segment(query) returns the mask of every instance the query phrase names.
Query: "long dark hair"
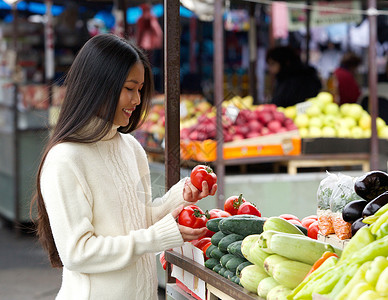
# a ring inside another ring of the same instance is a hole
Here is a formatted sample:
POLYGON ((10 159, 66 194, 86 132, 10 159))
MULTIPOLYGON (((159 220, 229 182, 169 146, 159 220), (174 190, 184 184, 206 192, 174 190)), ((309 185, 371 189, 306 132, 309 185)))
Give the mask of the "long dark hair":
POLYGON ((51 266, 60 268, 63 266, 54 241, 40 186, 41 171, 47 154, 52 147, 63 142, 92 143, 98 141, 107 134, 112 127, 116 108, 122 88, 130 70, 135 63, 141 62, 145 70, 145 79, 141 94, 141 103, 133 113, 127 126, 117 128, 121 133, 129 133, 136 129, 144 120, 149 108, 150 99, 153 92, 153 82, 151 69, 147 58, 144 53, 131 42, 111 34, 104 34, 93 37, 85 43, 75 59, 65 79, 66 92, 57 123, 43 153, 41 162, 38 170, 36 184, 36 192, 32 200, 31 211, 36 204, 37 211, 36 232, 43 247, 48 253, 51 266), (77 135, 78 131, 83 128, 96 117, 100 120, 87 134, 77 135))

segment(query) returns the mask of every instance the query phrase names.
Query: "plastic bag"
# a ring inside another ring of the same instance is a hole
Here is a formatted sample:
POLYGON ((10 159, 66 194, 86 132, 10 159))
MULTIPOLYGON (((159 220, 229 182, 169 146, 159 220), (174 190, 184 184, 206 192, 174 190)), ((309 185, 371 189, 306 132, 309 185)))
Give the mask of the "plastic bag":
POLYGON ((330 209, 330 202, 331 196, 336 185, 338 180, 338 176, 334 174, 327 172, 327 177, 321 181, 317 191, 317 201, 318 209, 317 211, 319 232, 326 236, 334 233, 334 229, 332 224, 331 215, 332 213, 330 209))
POLYGON ((343 220, 342 215, 342 211, 346 204, 352 201, 356 200, 361 199, 355 192, 354 187, 354 183, 356 179, 350 176, 339 173, 338 176, 338 180, 330 198, 330 209, 332 212, 331 218, 332 220, 334 231, 337 237, 342 240, 346 239, 351 238, 351 224, 343 220))

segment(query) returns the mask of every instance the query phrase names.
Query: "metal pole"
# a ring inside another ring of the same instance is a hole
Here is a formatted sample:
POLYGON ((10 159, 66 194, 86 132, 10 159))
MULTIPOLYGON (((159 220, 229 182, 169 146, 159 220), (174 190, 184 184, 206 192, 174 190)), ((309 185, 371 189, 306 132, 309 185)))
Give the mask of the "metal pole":
MULTIPOLYGON (((311 10, 309 9, 307 9, 306 16, 306 56, 305 63, 308 64, 309 64, 310 58, 310 46, 311 34, 310 30, 311 26, 311 10)), ((311 0, 307 0, 306 3, 309 7, 311 4, 311 0)))
POLYGON ((249 31, 249 84, 249 92, 252 97, 255 104, 258 104, 257 89, 256 67, 257 61, 257 38, 256 27, 255 12, 256 4, 250 1, 249 6, 249 14, 250 18, 249 31))
POLYGON ((368 76, 369 78, 369 109, 371 116, 372 121, 371 132, 371 145, 370 168, 377 171, 379 163, 379 145, 376 122, 376 118, 378 117, 377 87, 377 76, 376 53, 377 29, 377 19, 376 0, 368 0, 368 17, 370 29, 370 45, 368 48, 369 72, 368 76))
POLYGON ((224 203, 225 165, 223 157, 223 137, 222 116, 223 88, 224 59, 223 34, 223 0, 215 0, 214 5, 213 39, 214 41, 213 67, 214 77, 214 102, 216 106, 216 123, 217 131, 216 135, 217 143, 217 150, 216 171, 218 184, 217 199, 217 206, 222 208, 224 203))
POLYGON ((166 191, 180 180, 180 133, 179 129, 180 123, 180 14, 179 12, 180 4, 179 0, 164 0, 164 74, 165 96, 165 158, 166 180, 166 191))

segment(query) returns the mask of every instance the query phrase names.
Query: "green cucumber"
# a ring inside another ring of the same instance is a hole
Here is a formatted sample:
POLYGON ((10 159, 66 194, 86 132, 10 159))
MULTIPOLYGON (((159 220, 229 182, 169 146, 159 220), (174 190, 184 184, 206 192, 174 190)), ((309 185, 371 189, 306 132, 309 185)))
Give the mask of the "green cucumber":
POLYGON ((216 265, 220 264, 219 260, 218 260, 214 258, 210 258, 206 260, 204 264, 206 265, 204 266, 210 269, 213 269, 216 265))
POLYGON ((232 254, 238 257, 245 258, 241 251, 242 240, 237 241, 233 242, 227 246, 227 252, 232 254))
POLYGON ((223 252, 217 247, 211 251, 210 256, 213 258, 220 260, 222 256, 223 256, 228 253, 223 252))
POLYGON ((247 261, 245 262, 244 262, 239 265, 238 266, 236 269, 236 275, 239 276, 240 276, 242 270, 247 266, 252 265, 252 263, 248 261, 247 261))
POLYGON ((218 246, 219 249, 224 252, 227 252, 227 247, 232 243, 236 241, 242 241, 244 237, 244 236, 238 234, 232 233, 233 234, 229 234, 224 237, 219 241, 218 246))
POLYGON ((220 217, 218 218, 210 219, 206 222, 206 226, 210 231, 217 232, 219 231, 219 222, 223 219, 220 217))
POLYGON ((224 267, 222 267, 218 272, 219 275, 224 276, 224 273, 228 270, 224 267))
POLYGON ((232 278, 232 277, 236 275, 232 272, 228 270, 226 270, 223 274, 224 277, 228 279, 232 278))
POLYGON ((217 246, 216 246, 212 244, 207 248, 205 253, 208 258, 211 258, 211 251, 217 248, 217 246))
POLYGON ((220 231, 227 235, 228 234, 236 233, 245 237, 249 235, 256 234, 261 234, 263 231, 263 226, 266 219, 256 216, 252 216, 250 217, 244 217, 234 218, 232 217, 224 218, 220 221, 219 225, 220 231))
POLYGON ((234 275, 231 279, 231 281, 237 284, 240 284, 240 278, 239 277, 235 275, 235 277, 234 275))
POLYGON ((308 236, 308 232, 306 228, 304 226, 296 224, 293 224, 296 226, 302 231, 305 236, 308 236))
POLYGON ((224 255, 220 258, 220 262, 223 267, 226 267, 227 262, 231 259, 235 258, 235 256, 231 254, 228 253, 224 255))
POLYGON ((221 270, 222 267, 220 263, 219 263, 215 266, 214 266, 212 270, 217 273, 221 270))
POLYGON ((211 243, 216 246, 218 246, 219 241, 224 237, 227 235, 220 231, 216 232, 211 238, 211 243))
POLYGON ((237 267, 244 262, 247 260, 239 257, 233 257, 232 259, 228 260, 226 264, 226 268, 230 271, 232 271, 235 275, 237 267))

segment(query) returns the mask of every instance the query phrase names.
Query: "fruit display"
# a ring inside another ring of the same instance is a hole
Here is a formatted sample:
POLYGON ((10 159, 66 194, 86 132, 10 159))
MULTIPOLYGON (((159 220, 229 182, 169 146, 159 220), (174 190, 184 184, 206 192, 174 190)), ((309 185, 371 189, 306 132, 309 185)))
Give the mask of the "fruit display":
MULTIPOLYGON (((345 103, 340 106, 333 102, 333 96, 327 92, 321 92, 314 98, 309 99, 302 103, 287 107, 283 109, 285 116, 292 119, 297 127, 302 138, 311 138, 326 137, 331 138, 335 137, 342 138, 370 138, 371 134, 371 117, 368 112, 363 109, 362 106, 356 103, 345 103)), ((382 118, 378 117, 376 120, 378 135, 381 138, 388 139, 388 127, 386 123, 382 118)))

